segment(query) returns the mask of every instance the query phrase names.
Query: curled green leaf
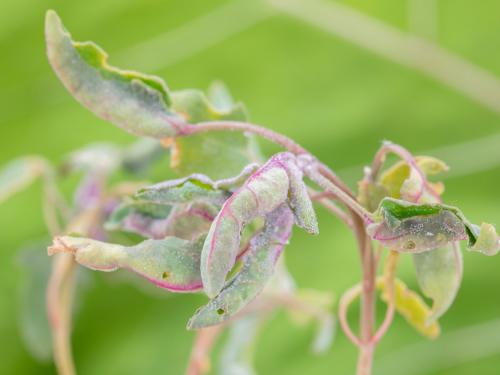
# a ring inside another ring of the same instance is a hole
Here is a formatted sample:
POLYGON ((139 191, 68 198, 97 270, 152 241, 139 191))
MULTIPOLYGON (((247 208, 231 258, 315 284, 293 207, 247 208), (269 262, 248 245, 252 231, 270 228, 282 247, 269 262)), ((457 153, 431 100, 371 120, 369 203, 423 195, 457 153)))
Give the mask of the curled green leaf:
POLYGON ((458 243, 454 242, 442 248, 413 255, 417 278, 421 290, 425 296, 433 300, 432 310, 427 322, 431 323, 441 317, 449 308, 453 302, 456 296, 461 283, 463 266, 462 257, 458 243))
POLYGON ((200 174, 195 174, 179 179, 162 182, 139 190, 135 196, 137 199, 165 204, 185 203, 200 200, 207 201, 216 204, 222 204, 229 196, 229 189, 239 185, 251 175, 259 167, 255 164, 249 164, 235 177, 214 181, 207 176, 200 174))
POLYGON ((196 243, 171 236, 161 240, 146 240, 134 246, 125 246, 98 241, 87 238, 63 236, 54 238, 54 243, 48 250, 49 255, 61 252, 72 253, 79 264, 94 270, 108 272, 123 268, 133 271, 158 286, 173 292, 194 292, 202 289, 199 267, 202 239, 196 243))
POLYGON ((273 274, 275 264, 290 236, 293 223, 293 217, 287 205, 283 205, 267 215, 264 229, 251 240, 249 249, 244 256, 242 269, 231 279, 225 285, 221 292, 205 306, 198 310, 188 323, 188 329, 198 329, 222 323, 235 315, 260 293, 273 274))
POLYGON ((381 242, 384 246, 400 252, 417 253, 434 249, 445 246, 450 242, 467 239, 466 230, 462 219, 457 214, 457 209, 438 204, 415 204, 386 197, 380 204, 378 213, 382 220, 369 226, 367 230, 373 239, 381 242))
MULTIPOLYGON (((303 214, 308 211, 309 204, 303 204, 297 201, 301 199, 309 200, 309 196, 303 196, 297 193, 297 187, 292 192, 288 166, 295 162, 295 156, 286 152, 275 155, 263 166, 259 169, 225 202, 210 229, 202 252, 201 271, 205 291, 209 297, 213 297, 219 293, 225 282, 226 276, 233 266, 239 250, 241 232, 245 225, 254 219, 265 215, 271 212, 291 197, 296 213, 303 214)), ((300 223, 308 223, 309 228, 313 230, 318 228, 314 223, 316 219, 313 210, 311 216, 306 219, 301 217, 296 221, 300 223)), ((294 184, 300 183, 295 179, 294 184)))
POLYGON ((49 10, 46 15, 45 30, 48 59, 59 78, 71 94, 82 104, 99 117, 110 122, 135 135, 159 138, 174 136, 182 132, 182 127, 184 120, 170 109, 171 101, 167 86, 160 78, 131 71, 123 71, 107 64, 107 54, 98 46, 91 42, 74 42, 58 16, 54 11, 49 10))

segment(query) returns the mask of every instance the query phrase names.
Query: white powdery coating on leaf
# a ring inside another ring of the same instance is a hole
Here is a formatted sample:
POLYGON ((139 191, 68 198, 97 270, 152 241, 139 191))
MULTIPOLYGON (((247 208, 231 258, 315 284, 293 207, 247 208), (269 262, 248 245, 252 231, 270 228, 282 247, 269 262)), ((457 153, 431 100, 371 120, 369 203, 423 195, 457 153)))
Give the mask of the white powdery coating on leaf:
POLYGON ((111 272, 123 267, 140 275, 157 286, 175 292, 193 292, 201 289, 201 278, 199 274, 199 264, 202 241, 196 243, 173 237, 168 237, 162 240, 146 240, 137 245, 128 247, 94 240, 86 238, 64 236, 55 238, 54 243, 49 249, 49 255, 59 252, 67 252, 72 253, 78 263, 93 270, 111 272))
POLYGON ((463 240, 467 238, 463 222, 453 213, 447 210, 443 210, 436 214, 416 216, 403 219, 396 225, 391 225, 385 221, 368 226, 367 231, 372 238, 379 241, 385 246, 399 252, 417 253, 436 249, 444 246, 453 241, 463 240))
POLYGON ((242 268, 224 287, 218 295, 192 317, 188 325, 188 329, 198 329, 209 326, 219 324, 229 319, 239 312, 261 292, 272 276, 276 262, 289 238, 293 224, 293 216, 287 205, 282 205, 266 216, 266 223, 263 231, 255 236, 250 243, 250 248, 244 257, 244 263, 242 268))

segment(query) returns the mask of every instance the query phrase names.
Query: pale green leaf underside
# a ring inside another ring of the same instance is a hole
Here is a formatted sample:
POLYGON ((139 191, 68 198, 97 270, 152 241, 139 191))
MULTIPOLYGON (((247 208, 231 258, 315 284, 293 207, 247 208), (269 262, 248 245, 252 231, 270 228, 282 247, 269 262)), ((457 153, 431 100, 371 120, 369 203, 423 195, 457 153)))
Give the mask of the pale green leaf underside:
POLYGON ((462 275, 462 255, 458 243, 451 243, 444 247, 431 251, 413 255, 417 278, 420 288, 424 295, 433 300, 432 310, 428 320, 430 322, 434 321, 442 316, 449 308, 453 302, 456 296, 461 283, 462 275))
POLYGON ((200 265, 200 255, 203 238, 196 242, 189 241, 173 237, 169 237, 159 240, 146 240, 134 246, 125 246, 98 241, 87 238, 63 236, 54 238, 54 243, 49 249, 49 255, 59 252, 65 252, 72 253, 78 263, 93 270, 110 272, 122 268, 135 272, 159 287, 175 292, 193 292, 201 289, 200 265))
MULTIPOLYGON (((226 178, 237 173, 250 162, 256 161, 250 147, 250 136, 233 132, 219 132, 210 134, 201 134, 175 139, 175 153, 172 164, 176 171, 182 175, 196 172, 205 174, 214 179, 226 178), (222 164, 225 168, 219 168, 222 164)), ((183 90, 172 93, 172 108, 184 117, 188 122, 193 124, 204 121, 225 120, 245 121, 247 117, 246 111, 241 103, 228 102, 230 97, 216 97, 216 103, 212 104, 202 91, 196 90, 183 90)))

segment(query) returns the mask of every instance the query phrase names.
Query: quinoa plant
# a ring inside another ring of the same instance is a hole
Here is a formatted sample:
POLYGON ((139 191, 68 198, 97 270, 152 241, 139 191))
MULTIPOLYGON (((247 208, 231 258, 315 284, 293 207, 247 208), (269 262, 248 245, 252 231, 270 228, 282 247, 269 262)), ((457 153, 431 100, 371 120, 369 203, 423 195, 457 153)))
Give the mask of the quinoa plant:
POLYGON ((198 90, 171 91, 161 78, 109 66, 105 52, 93 42, 74 42, 55 12, 49 11, 46 16, 45 33, 49 61, 59 79, 76 100, 97 116, 138 137, 138 142, 126 147, 110 144, 95 144, 76 151, 66 158, 62 168, 56 168, 41 156, 29 156, 11 161, 0 174, 0 200, 6 199, 38 178, 43 180, 45 222, 54 241, 47 249, 53 261, 46 297, 55 365, 61 375, 75 374, 70 345, 71 315, 77 265, 105 273, 125 268, 170 293, 204 293, 209 301, 195 312, 187 324, 187 329, 197 331, 187 371, 190 375, 207 373, 210 362, 210 350, 221 330, 231 331, 222 355, 220 374, 250 374, 254 372, 249 354, 259 327, 272 310, 283 308, 319 324, 314 347, 316 351, 326 351, 332 340, 335 323, 331 294, 296 289, 283 261, 282 253, 290 239, 294 225, 312 235, 320 233, 314 206, 320 205, 343 222, 356 238, 361 262, 362 280, 340 297, 337 314, 342 330, 359 350, 357 375, 371 374, 374 350, 390 326, 395 313, 401 314, 418 332, 431 339, 440 334, 439 320, 453 303, 462 279, 462 255, 459 243, 466 240, 468 250, 494 256, 500 249, 499 236, 491 224, 472 225, 459 209, 442 203, 443 184, 427 179, 449 169, 444 162, 429 156, 414 156, 403 147, 389 142, 383 143, 354 192, 327 166, 293 140, 268 128, 249 123, 244 106, 234 102, 224 86, 215 83, 207 95, 198 90), (411 290, 396 276, 400 256, 412 256, 420 292, 433 301, 430 308, 416 291, 411 290), (170 167, 180 178, 154 183, 145 181, 153 166, 164 162, 163 156, 169 150, 170 167), (60 191, 60 182, 77 171, 80 179, 71 205, 60 191), (256 139, 261 137, 280 146, 284 149, 264 161, 256 139), (348 307, 358 298, 360 302, 360 326, 355 330, 347 323, 348 307), (386 313, 379 327, 374 317, 377 297, 387 305, 386 313), (386 167, 387 154, 395 154, 400 160, 386 167))

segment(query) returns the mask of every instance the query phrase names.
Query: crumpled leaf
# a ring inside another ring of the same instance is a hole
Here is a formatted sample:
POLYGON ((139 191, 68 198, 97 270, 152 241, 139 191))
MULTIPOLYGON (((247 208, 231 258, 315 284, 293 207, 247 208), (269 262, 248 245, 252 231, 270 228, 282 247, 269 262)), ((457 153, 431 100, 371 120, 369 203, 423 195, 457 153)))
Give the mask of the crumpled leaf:
POLYGON ((200 265, 200 253, 204 237, 195 243, 174 237, 170 237, 160 240, 146 240, 134 246, 125 246, 97 241, 88 238, 64 236, 54 238, 54 243, 48 250, 49 255, 61 252, 72 253, 79 264, 94 270, 108 272, 123 268, 130 270, 142 276, 157 286, 173 292, 194 292, 200 290, 202 286, 199 269, 200 265))
POLYGON ((494 255, 500 250, 500 240, 493 226, 484 223, 481 228, 469 222, 458 208, 438 203, 418 204, 386 197, 381 202, 376 214, 377 222, 367 226, 367 233, 375 240, 380 241, 383 245, 396 251, 417 253, 443 247, 451 242, 468 239, 468 245, 471 250, 482 252, 487 255, 494 255))
MULTIPOLYGON (((439 336, 440 332, 440 327, 437 321, 429 322, 430 318, 432 314, 431 310, 417 293, 407 288, 404 282, 396 278, 394 281, 394 287, 395 307, 396 311, 404 317, 408 323, 416 329, 421 334, 428 338, 433 339, 439 336)), ((381 298, 384 302, 388 303, 390 298, 390 292, 383 277, 377 280, 377 288, 382 291, 381 298)))
POLYGON ((0 203, 5 201, 13 195, 29 186, 32 183, 46 171, 48 166, 45 160, 37 156, 25 156, 8 162, 0 171, 0 203))
POLYGON ((123 203, 115 209, 108 219, 105 224, 105 229, 112 231, 120 230, 139 234, 147 238, 160 239, 166 236, 167 219, 172 210, 172 206, 163 204, 141 201, 136 201, 130 200, 123 203))
POLYGON ((396 251, 416 253, 435 249, 444 246, 450 242, 466 239, 467 237, 463 221, 457 215, 454 208, 438 204, 415 204, 386 197, 380 204, 378 214, 382 217, 382 221, 368 226, 367 231, 372 238, 379 241, 385 246, 396 251))
POLYGON ((272 276, 276 262, 290 236, 293 223, 293 216, 286 205, 282 205, 266 216, 266 221, 263 231, 251 239, 249 249, 244 256, 242 268, 208 304, 198 310, 188 323, 188 329, 198 329, 222 323, 232 317, 240 311, 263 290, 266 284, 272 276))
MULTIPOLYGON (((241 232, 245 225, 254 219, 266 215, 288 200, 290 194, 292 202, 302 197, 294 196, 287 169, 287 165, 293 163, 295 158, 291 153, 278 153, 270 159, 266 164, 259 169, 225 202, 210 229, 202 252, 201 271, 205 293, 210 297, 215 297, 220 291, 225 283, 226 276, 234 265, 241 241, 241 232)), ((303 223, 310 219, 298 218, 296 222, 303 223)), ((303 209, 305 207, 295 202, 294 207, 303 209)), ((305 211, 295 209, 296 213, 304 214, 305 211)), ((302 199, 309 199, 308 195, 302 199)), ((315 218, 313 210, 311 216, 315 218)))
POLYGON ((413 258, 418 282, 421 290, 425 296, 433 300, 432 310, 427 322, 431 323, 441 317, 449 308, 452 304, 456 296, 461 283, 463 267, 462 255, 458 243, 451 243, 444 247, 431 251, 413 255, 413 258))
POLYGON ((259 166, 255 164, 249 164, 243 168, 238 175, 230 178, 214 181, 207 176, 202 174, 193 174, 187 177, 163 182, 144 188, 138 191, 134 198, 147 201, 166 204, 185 203, 197 200, 202 200, 217 204, 222 204, 228 197, 230 188, 237 186, 247 179, 259 166))
MULTIPOLYGON (((236 132, 217 132, 215 133, 197 134, 172 140, 172 152, 171 165, 179 174, 184 175, 197 172, 206 174, 215 180, 236 174, 250 161, 256 161, 255 155, 252 148, 253 136, 246 135, 236 132), (224 168, 219 167, 224 164, 224 168)), ((246 121, 248 116, 242 103, 234 103, 227 89, 211 89, 212 97, 208 99, 201 90, 183 90, 172 93, 172 107, 184 117, 186 121, 192 124, 205 121, 223 120, 246 121)))
POLYGON ((98 46, 91 42, 73 42, 57 14, 50 9, 46 14, 45 31, 48 57, 51 65, 61 81, 71 94, 83 105, 99 117, 135 135, 162 138, 179 134, 184 120, 170 109, 171 99, 166 84, 158 77, 146 75, 137 72, 120 70, 107 64, 107 54, 98 46))

